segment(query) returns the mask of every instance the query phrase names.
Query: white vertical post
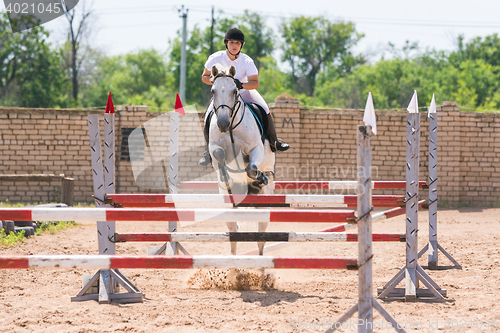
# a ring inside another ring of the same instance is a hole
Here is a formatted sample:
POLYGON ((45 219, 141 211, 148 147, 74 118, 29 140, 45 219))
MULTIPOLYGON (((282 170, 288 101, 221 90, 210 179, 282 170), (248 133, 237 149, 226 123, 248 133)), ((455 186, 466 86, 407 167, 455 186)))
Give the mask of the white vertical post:
POLYGON ((411 112, 406 114, 406 196, 406 251, 405 288, 405 296, 406 300, 415 300, 417 296, 418 282, 416 271, 418 262, 418 204, 419 194, 418 190, 419 160, 420 114, 411 112))
MULTIPOLYGON (((104 116, 104 186, 105 184, 104 190, 105 194, 115 194, 115 129, 114 123, 115 113, 105 113, 104 116)), ((116 255, 116 245, 109 240, 114 236, 116 229, 116 225, 115 221, 109 221, 105 223, 105 230, 106 238, 104 241, 108 250, 107 255, 116 255)), ((114 280, 111 276, 108 287, 113 293, 118 291, 118 285, 112 280, 114 280)), ((105 207, 111 207, 111 204, 105 204, 105 207)), ((103 279, 101 278, 99 283, 103 283, 103 279)), ((105 275, 109 274, 109 269, 105 275)))
MULTIPOLYGON (((103 167, 99 123, 99 114, 94 114, 88 116, 92 169, 94 190, 95 204, 96 207, 104 207, 105 191, 105 185, 103 171, 103 167)), ((112 292, 111 286, 112 286, 109 270, 99 270, 99 295, 98 299, 99 303, 108 303, 112 292)), ((108 230, 108 222, 102 221, 97 221, 97 226, 99 254, 104 255, 110 254, 110 244, 108 230)), ((111 251, 113 251, 114 246, 111 246, 111 251)))
MULTIPOLYGON (((172 194, 177 194, 178 190, 177 189, 179 184, 178 177, 179 148, 179 131, 180 127, 179 120, 179 113, 175 111, 170 112, 170 149, 169 172, 169 192, 172 194)), ((176 242, 169 242, 166 249, 166 254, 171 255, 178 254, 178 250, 176 242)), ((168 232, 177 232, 177 222, 168 222, 168 232)))
POLYGON ((372 158, 371 141, 372 130, 371 126, 358 126, 357 137, 357 156, 358 176, 357 174, 358 186, 357 213, 359 218, 358 225, 358 292, 359 296, 358 307, 358 332, 365 332, 369 333, 373 332, 372 323, 373 325, 372 266, 372 218, 370 213, 372 209, 371 162, 372 158))
POLYGON ((405 333, 404 329, 400 327, 392 315, 372 296, 372 260, 373 256, 372 251, 372 218, 370 213, 372 209, 371 166, 372 154, 371 141, 372 129, 370 125, 358 126, 357 130, 357 140, 358 194, 358 270, 358 303, 352 307, 325 331, 325 333, 331 333, 342 327, 342 324, 346 322, 358 311, 358 323, 357 321, 358 332, 370 333, 373 332, 373 307, 377 310, 388 323, 391 323, 391 327, 399 333, 405 333))
POLYGON ((437 113, 429 113, 429 230, 428 265, 429 269, 437 269, 438 263, 438 251, 437 228, 437 131, 438 127, 437 118, 437 113))
MULTIPOLYGON (((115 131, 114 121, 115 115, 114 113, 105 113, 104 116, 104 186, 104 194, 115 194, 115 137, 114 139, 115 131)), ((107 223, 108 237, 113 237, 115 231, 115 221, 111 221, 107 223)), ((110 242, 108 238, 108 253, 106 254, 112 255, 116 254, 116 247, 114 243, 110 242)), ((111 207, 111 204, 105 204, 105 207, 111 207)))

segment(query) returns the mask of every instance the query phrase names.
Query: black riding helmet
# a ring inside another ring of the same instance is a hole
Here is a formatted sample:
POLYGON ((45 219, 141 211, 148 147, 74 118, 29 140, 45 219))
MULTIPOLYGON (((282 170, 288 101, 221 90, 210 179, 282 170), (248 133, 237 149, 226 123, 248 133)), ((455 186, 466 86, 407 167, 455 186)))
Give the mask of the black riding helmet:
MULTIPOLYGON (((230 28, 226 33, 224 38, 224 42, 226 46, 226 50, 227 48, 227 43, 229 40, 233 40, 241 42, 243 48, 244 40, 244 35, 242 31, 236 28, 230 28)), ((239 53, 234 56, 240 55, 238 54, 241 52, 241 48, 239 53)))

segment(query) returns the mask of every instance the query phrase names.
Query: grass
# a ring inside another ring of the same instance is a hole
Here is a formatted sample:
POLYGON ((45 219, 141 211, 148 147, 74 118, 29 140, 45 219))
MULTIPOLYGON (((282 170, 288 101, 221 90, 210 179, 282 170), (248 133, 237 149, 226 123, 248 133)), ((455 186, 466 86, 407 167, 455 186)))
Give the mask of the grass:
POLYGON ((16 245, 16 244, 24 242, 26 238, 24 234, 24 230, 17 234, 15 234, 12 232, 8 235, 5 234, 5 230, 3 228, 0 232, 0 248, 8 248, 16 245))
MULTIPOLYGON (((35 221, 38 227, 35 233, 35 236, 40 236, 44 234, 55 234, 59 232, 68 228, 76 226, 78 223, 70 221, 50 222, 39 222, 35 221)), ((8 248, 24 242, 26 241, 25 233, 22 231, 16 234, 12 232, 8 235, 5 234, 5 230, 3 228, 0 232, 0 248, 8 248)), ((16 203, 14 204, 7 201, 5 202, 0 202, 0 207, 7 208, 11 208, 31 206, 35 206, 37 203, 28 204, 16 203)), ((85 207, 87 206, 79 204, 75 207, 85 207)))

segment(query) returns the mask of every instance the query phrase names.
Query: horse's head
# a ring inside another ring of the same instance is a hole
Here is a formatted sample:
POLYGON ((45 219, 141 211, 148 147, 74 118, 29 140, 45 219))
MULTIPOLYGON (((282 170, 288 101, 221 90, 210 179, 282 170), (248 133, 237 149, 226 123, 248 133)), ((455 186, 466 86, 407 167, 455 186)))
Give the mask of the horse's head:
POLYGON ((212 68, 212 75, 211 79, 213 83, 211 90, 213 95, 213 105, 217 119, 217 125, 220 131, 224 133, 228 131, 230 127, 232 117, 239 106, 238 90, 234 81, 234 77, 236 70, 232 65, 229 69, 219 69, 215 64, 212 68))

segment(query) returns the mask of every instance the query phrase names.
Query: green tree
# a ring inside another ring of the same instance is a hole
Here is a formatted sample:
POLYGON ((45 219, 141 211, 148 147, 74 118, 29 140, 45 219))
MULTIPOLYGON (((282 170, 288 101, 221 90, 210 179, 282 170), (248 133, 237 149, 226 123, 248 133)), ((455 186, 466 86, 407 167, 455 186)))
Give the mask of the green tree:
POLYGON ((105 105, 108 92, 112 90, 113 101, 117 104, 125 104, 129 103, 149 105, 155 107, 168 107, 173 106, 175 99, 175 95, 172 91, 169 81, 167 64, 164 55, 153 49, 141 50, 137 52, 113 57, 106 57, 102 55, 95 56, 95 60, 97 70, 92 73, 95 75, 89 75, 88 82, 88 87, 84 89, 83 99, 85 106, 100 106, 105 105))
POLYGON ((458 50, 451 53, 449 57, 450 63, 457 67, 459 66, 461 62, 468 60, 475 60, 482 59, 484 62, 493 66, 500 66, 500 38, 497 33, 484 37, 477 37, 466 43, 463 34, 457 38, 458 50))
POLYGON ((333 63, 338 70, 338 75, 343 76, 351 72, 358 64, 363 62, 362 57, 352 55, 352 47, 364 36, 355 32, 355 27, 353 23, 333 23, 323 17, 309 17, 302 16, 284 21, 281 26, 281 33, 284 41, 283 46, 284 53, 282 59, 288 63, 291 68, 291 74, 295 81, 295 90, 300 93, 303 92, 310 96, 314 94, 316 80, 318 73, 328 65, 333 63))
POLYGON ((17 33, 13 33, 6 13, 1 13, 0 18, 0 103, 7 105, 30 107, 48 107, 65 106, 60 92, 64 78, 59 58, 56 51, 52 50, 47 40, 49 35, 43 27, 39 26, 17 33))
POLYGON ((352 73, 332 80, 333 75, 325 71, 320 73, 315 94, 315 102, 321 105, 338 107, 355 108, 363 108, 368 92, 372 92, 373 97, 376 108, 405 108, 410 100, 414 90, 418 91, 420 101, 430 102, 433 92, 443 101, 450 93, 443 88, 454 78, 445 78, 451 66, 448 64, 445 54, 441 52, 429 52, 413 59, 399 58, 388 60, 383 59, 374 64, 366 64, 354 69, 352 73))

